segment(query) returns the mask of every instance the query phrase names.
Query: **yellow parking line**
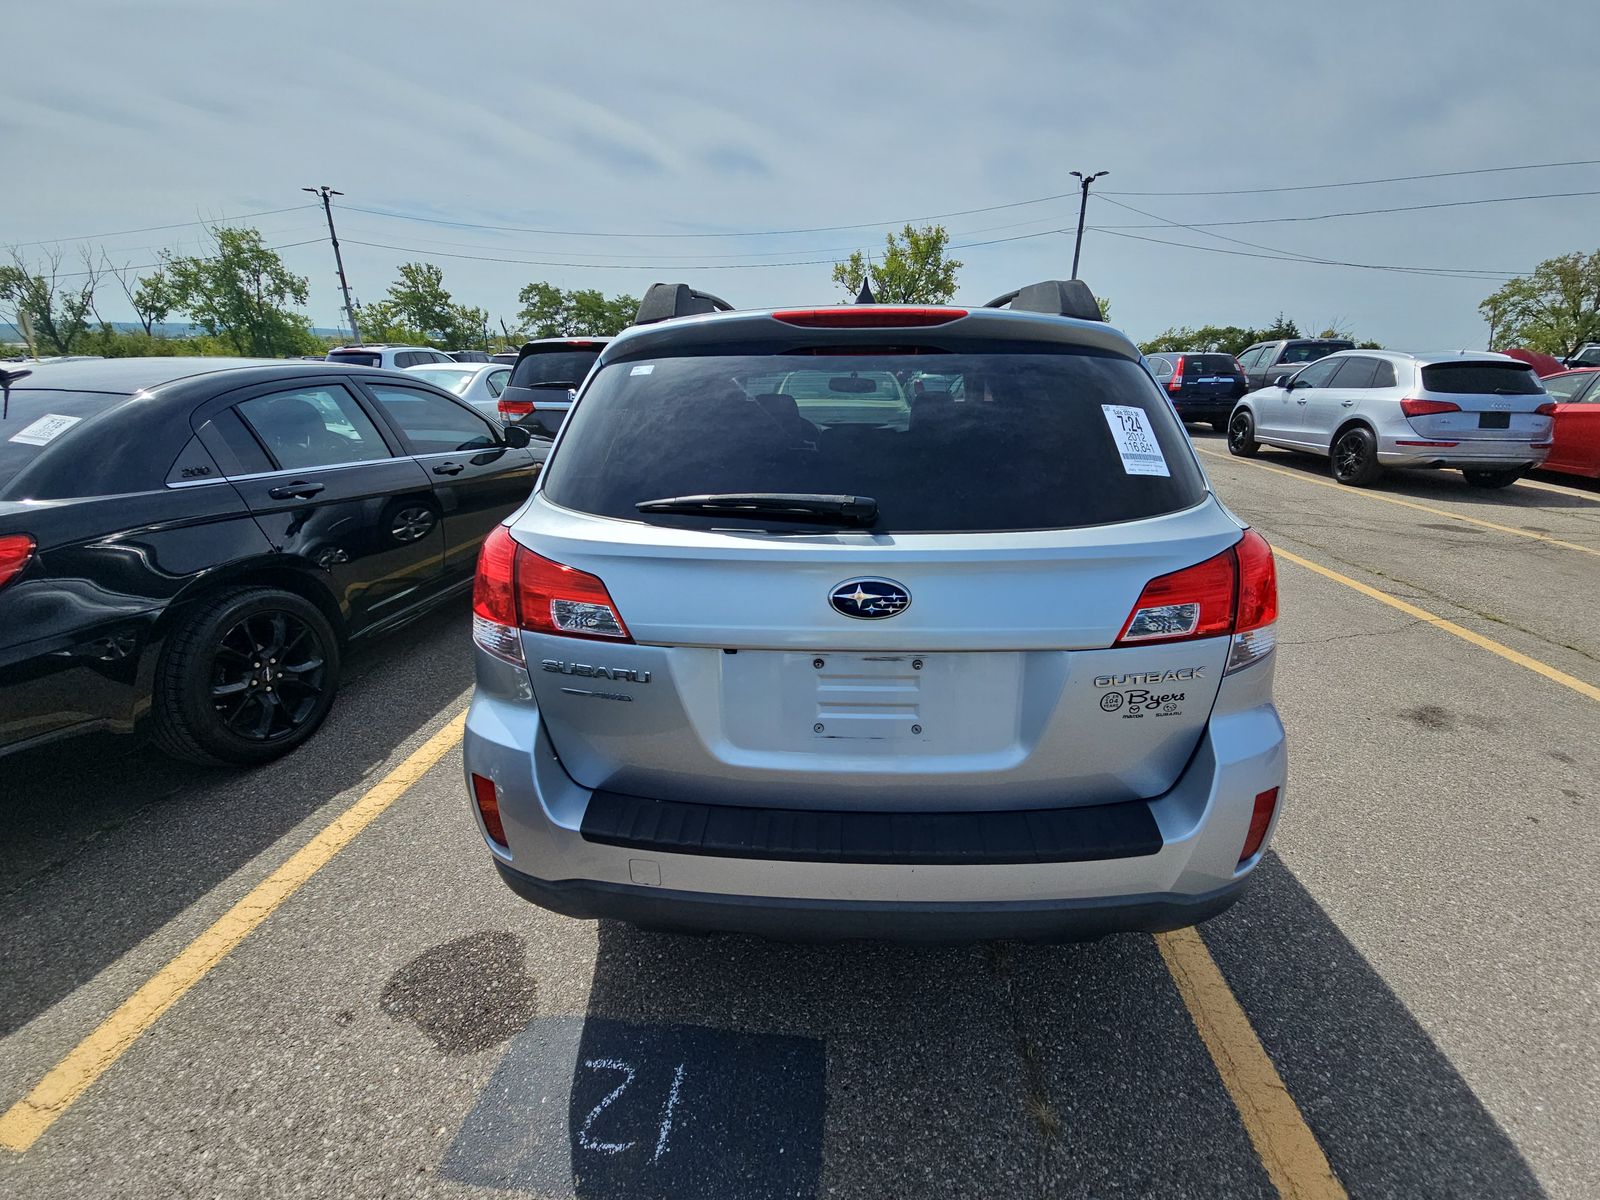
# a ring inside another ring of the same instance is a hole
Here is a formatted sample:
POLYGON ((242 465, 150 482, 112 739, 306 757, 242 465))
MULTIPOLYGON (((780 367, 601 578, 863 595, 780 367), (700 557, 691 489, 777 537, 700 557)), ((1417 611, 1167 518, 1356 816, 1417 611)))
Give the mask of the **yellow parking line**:
POLYGON ((1279 557, 1352 589, 1566 687, 1592 700, 1600 701, 1600 688, 1559 670, 1549 665, 1399 598, 1274 545, 1274 553, 1279 557))
POLYGON ((28 1150, 104 1072, 108 1070, 162 1015, 293 894, 401 796, 462 739, 464 713, 450 721, 190 943, 60 1061, 27 1094, 0 1117, 0 1148, 21 1152, 28 1150))
POLYGON ((1347 1194, 1198 932, 1193 927, 1155 935, 1156 944, 1217 1070, 1238 1111, 1244 1127, 1273 1185, 1284 1200, 1344 1200, 1347 1194))
POLYGON ((1333 481, 1309 477, 1303 473, 1223 454, 1196 446, 1199 453, 1299 480, 1306 483, 1336 489, 1347 495, 1383 502, 1489 529, 1600 557, 1600 549, 1564 541, 1539 532, 1507 526, 1381 493, 1353 488, 1333 481))

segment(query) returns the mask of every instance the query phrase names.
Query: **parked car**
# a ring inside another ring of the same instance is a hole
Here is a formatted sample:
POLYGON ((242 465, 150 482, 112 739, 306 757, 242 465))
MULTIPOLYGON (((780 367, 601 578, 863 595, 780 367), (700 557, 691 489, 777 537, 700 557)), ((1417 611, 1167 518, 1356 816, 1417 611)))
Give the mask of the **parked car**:
POLYGON ((1146 360, 1157 383, 1166 390, 1180 418, 1185 422, 1208 421, 1218 432, 1225 431, 1235 402, 1246 393, 1248 385, 1244 370, 1232 354, 1211 352, 1153 353, 1146 360))
POLYGON ((326 361, 355 366, 400 369, 423 364, 448 364, 455 361, 446 353, 424 347, 395 346, 380 344, 335 347, 326 354, 326 361))
POLYGON ((521 347, 509 381, 497 407, 502 421, 524 427, 536 438, 551 440, 559 430, 578 387, 586 377, 610 339, 602 338, 556 338, 531 341, 521 347))
POLYGON ((205 358, 126 358, 6 372, 7 394, 0 423, 0 754, 95 727, 127 732, 146 722, 161 749, 197 762, 258 763, 285 753, 315 732, 334 701, 346 645, 409 618, 468 587, 480 542, 525 497, 539 468, 523 431, 504 429, 422 380, 336 364, 205 358))
POLYGON ((460 363, 487 363, 492 361, 488 352, 482 350, 468 349, 453 349, 444 352, 454 361, 460 363))
POLYGON ((1552 445, 1543 469, 1600 479, 1600 368, 1581 368, 1545 377, 1541 382, 1554 405, 1552 445))
POLYGON ((1237 406, 1229 423, 1228 446, 1233 455, 1254 456, 1261 443, 1328 456, 1334 479, 1353 486, 1372 485, 1386 467, 1443 467, 1461 470, 1470 485, 1488 488, 1503 488, 1544 461, 1550 449, 1552 404, 1530 367, 1499 354, 1416 355, 1389 351, 1347 351, 1325 357, 1271 386, 1248 394, 1237 406))
POLYGON ((1520 348, 1513 348, 1502 351, 1506 356, 1529 365, 1540 379, 1568 369, 1560 359, 1544 353, 1520 348))
POLYGON ((456 395, 470 404, 482 414, 494 420, 500 420, 498 404, 512 369, 497 363, 458 363, 454 364, 426 364, 405 368, 408 373, 413 374, 456 395))
POLYGON ((519 352, 515 350, 502 350, 490 355, 493 362, 514 366, 519 356, 519 352))
POLYGON ((1333 353, 1354 349, 1354 342, 1346 339, 1310 338, 1294 338, 1256 343, 1239 354, 1236 358, 1247 376, 1247 391, 1253 391, 1274 383, 1281 376, 1294 373, 1307 365, 1333 353))
POLYGON ((857 305, 697 315, 726 305, 684 285, 650 288, 639 321, 600 353, 529 503, 485 541, 474 596, 477 683, 465 731, 465 774, 480 832, 503 881, 528 900, 571 916, 813 937, 1071 937, 1187 926, 1228 906, 1260 861, 1285 785, 1284 731, 1271 700, 1276 589, 1272 551, 1210 493, 1192 445, 1132 343, 1106 325, 1082 282, 1052 281, 1011 292, 982 308, 857 305))

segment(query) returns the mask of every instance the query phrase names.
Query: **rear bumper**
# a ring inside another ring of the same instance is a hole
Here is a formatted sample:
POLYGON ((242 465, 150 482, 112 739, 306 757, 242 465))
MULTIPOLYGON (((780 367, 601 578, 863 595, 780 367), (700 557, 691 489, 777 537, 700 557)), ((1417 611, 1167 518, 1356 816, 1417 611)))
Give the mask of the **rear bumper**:
POLYGON ((871 939, 948 943, 1000 938, 1048 941, 1081 941, 1121 932, 1156 932, 1194 925, 1222 912, 1241 896, 1247 877, 1201 896, 1131 896, 1067 900, 963 903, 861 902, 809 898, 743 897, 580 880, 544 881, 526 875, 497 860, 494 864, 506 885, 523 898, 546 909, 579 919, 618 919, 646 927, 684 932, 720 931, 752 934, 783 940, 816 941, 871 939))
POLYGON ((1238 397, 1230 396, 1219 396, 1215 397, 1179 397, 1171 399, 1173 406, 1180 418, 1186 421, 1211 420, 1226 420, 1231 414, 1238 401, 1238 397))
POLYGON ((1539 467, 1549 455, 1549 442, 1540 447, 1526 441, 1462 441, 1452 446, 1406 445, 1408 441, 1426 441, 1422 434, 1406 434, 1399 438, 1387 436, 1379 440, 1378 459, 1383 465, 1401 467, 1440 467, 1453 469, 1526 470, 1539 467))
POLYGON ((870 862, 741 857, 736 853, 687 853, 598 842, 583 835, 594 792, 575 784, 558 761, 531 697, 510 699, 478 688, 468 715, 464 748, 465 771, 494 781, 507 846, 484 840, 508 886, 536 904, 580 918, 616 917, 645 925, 702 930, 738 930, 791 938, 875 937, 958 940, 999 937, 1072 939, 1119 931, 1158 931, 1202 921, 1232 903, 1261 854, 1239 862, 1258 793, 1278 787, 1280 812, 1286 784, 1285 733, 1270 700, 1271 659, 1225 679, 1207 728, 1188 765, 1168 792, 1146 803, 1159 835, 1152 852, 1082 861, 870 862))

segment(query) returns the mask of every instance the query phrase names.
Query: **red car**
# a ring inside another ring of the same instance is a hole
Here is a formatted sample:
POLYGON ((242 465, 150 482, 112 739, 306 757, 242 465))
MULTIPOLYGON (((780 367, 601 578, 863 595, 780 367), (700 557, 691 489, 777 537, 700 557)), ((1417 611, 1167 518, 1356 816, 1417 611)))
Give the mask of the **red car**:
POLYGON ((1543 465, 1544 469, 1575 474, 1591 478, 1600 478, 1600 369, 1586 368, 1560 372, 1543 378, 1541 382, 1555 403, 1553 442, 1549 456, 1543 465))

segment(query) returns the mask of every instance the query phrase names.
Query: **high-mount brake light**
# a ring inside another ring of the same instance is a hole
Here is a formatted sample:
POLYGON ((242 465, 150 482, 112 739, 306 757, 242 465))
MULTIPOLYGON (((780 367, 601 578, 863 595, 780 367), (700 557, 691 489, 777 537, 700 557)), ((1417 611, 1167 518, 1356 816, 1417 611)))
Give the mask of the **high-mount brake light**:
POLYGON ((1231 634, 1225 675, 1262 659, 1274 649, 1277 596, 1275 564, 1270 547, 1260 534, 1248 529, 1238 543, 1208 560, 1150 581, 1143 590, 1115 645, 1162 644, 1231 634))
POLYGON ((14 534, 12 535, 0 535, 0 587, 5 586, 24 569, 32 557, 36 544, 34 538, 27 534, 14 534))
POLYGON ((809 328, 891 328, 936 326, 949 323, 968 316, 968 310, 947 307, 907 306, 840 305, 824 308, 781 310, 772 312, 773 318, 787 324, 809 328))
POLYGON ((1185 356, 1179 355, 1175 359, 1174 371, 1167 385, 1168 390, 1175 393, 1180 391, 1182 387, 1185 356))
POLYGON ((474 642, 487 652, 516 665, 525 665, 519 633, 523 629, 553 635, 629 642, 633 641, 602 579, 545 558, 519 545, 503 525, 486 538, 479 556, 473 603, 474 642))
POLYGON ((1434 415, 1462 411, 1457 403, 1436 400, 1412 398, 1405 398, 1400 401, 1402 412, 1407 417, 1434 415))

